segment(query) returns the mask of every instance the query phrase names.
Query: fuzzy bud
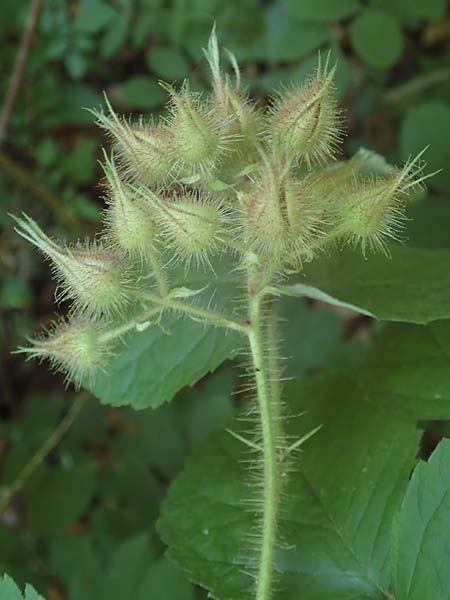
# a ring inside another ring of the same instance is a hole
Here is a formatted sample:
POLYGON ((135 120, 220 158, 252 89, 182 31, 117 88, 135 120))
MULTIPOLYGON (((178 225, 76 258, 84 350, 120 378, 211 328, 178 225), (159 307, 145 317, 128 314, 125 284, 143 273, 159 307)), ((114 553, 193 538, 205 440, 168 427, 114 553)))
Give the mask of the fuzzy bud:
POLYGON ((116 154, 122 175, 126 179, 136 182, 138 181, 148 185, 160 184, 170 176, 173 168, 173 162, 171 158, 171 151, 173 144, 172 136, 166 127, 158 125, 140 123, 134 126, 124 119, 120 119, 113 110, 107 98, 106 102, 109 110, 109 115, 96 111, 90 111, 96 116, 97 124, 108 132, 113 138, 116 154))
POLYGON ((220 66, 219 50, 214 27, 207 48, 204 53, 210 67, 212 79, 212 103, 214 110, 220 117, 222 128, 232 140, 231 149, 240 154, 244 153, 248 165, 249 159, 249 153, 255 153, 254 146, 262 129, 262 121, 254 105, 246 97, 240 88, 240 70, 233 53, 227 52, 233 67, 235 75, 235 82, 233 83, 228 75, 223 75, 220 66))
POLYGON ((158 213, 162 236, 166 236, 170 246, 174 249, 179 258, 189 261, 193 258, 199 263, 208 261, 208 255, 214 253, 219 247, 226 220, 226 214, 220 203, 208 197, 200 197, 188 192, 184 192, 166 199, 153 195, 149 197, 158 213))
POLYGON ((335 155, 341 135, 340 120, 340 114, 333 96, 334 90, 333 80, 335 68, 328 72, 327 63, 323 69, 320 63, 315 74, 303 86, 286 91, 279 95, 273 102, 270 121, 273 143, 288 156, 300 161, 305 160, 308 166, 314 162, 323 162, 335 155))
POLYGON ((129 302, 130 282, 124 263, 112 250, 106 248, 99 242, 80 244, 70 247, 62 246, 49 238, 30 217, 24 214, 22 219, 14 217, 19 226, 15 230, 24 238, 41 250, 52 262, 53 269, 59 285, 60 290, 56 297, 59 302, 69 299, 74 300, 74 308, 76 312, 84 312, 93 316, 108 315, 118 312, 129 302))
POLYGON ((116 169, 113 161, 105 157, 104 171, 109 185, 109 192, 107 198, 108 208, 105 219, 109 240, 132 258, 143 258, 153 248, 156 234, 156 226, 154 212, 151 206, 135 193, 129 184, 122 182, 116 169))
POLYGON ((31 340, 31 346, 27 348, 19 348, 18 352, 26 353, 30 359, 37 358, 41 360, 48 359, 55 370, 66 373, 66 382, 73 381, 78 388, 85 381, 91 382, 96 374, 104 370, 112 355, 112 346, 106 334, 105 327, 98 322, 87 321, 76 319, 69 321, 61 321, 54 324, 51 330, 45 336, 40 339, 31 340))
POLYGON ((341 201, 336 205, 337 221, 337 230, 342 233, 341 237, 352 245, 360 244, 364 255, 367 248, 374 250, 381 250, 387 254, 386 245, 389 240, 398 240, 405 220, 405 207, 406 197, 412 190, 417 189, 428 176, 420 176, 423 166, 419 164, 421 153, 413 160, 407 163, 402 170, 395 169, 392 174, 384 177, 370 178, 355 177, 352 183, 341 192, 341 201))
POLYGON ((301 253, 309 257, 308 246, 313 236, 317 233, 320 223, 317 217, 317 211, 312 200, 308 180, 301 181, 294 178, 288 165, 283 164, 276 160, 266 158, 264 168, 249 192, 241 195, 245 213, 244 219, 247 239, 253 247, 254 251, 263 255, 269 255, 278 260, 286 260, 294 265, 297 261, 301 253))
POLYGON ((174 144, 172 155, 178 171, 184 176, 199 174, 203 176, 210 176, 215 171, 225 152, 228 140, 223 133, 219 116, 212 111, 209 105, 201 102, 200 95, 189 91, 188 86, 184 85, 180 92, 176 92, 171 86, 165 86, 171 97, 171 115, 169 119, 169 130, 173 136, 174 144))

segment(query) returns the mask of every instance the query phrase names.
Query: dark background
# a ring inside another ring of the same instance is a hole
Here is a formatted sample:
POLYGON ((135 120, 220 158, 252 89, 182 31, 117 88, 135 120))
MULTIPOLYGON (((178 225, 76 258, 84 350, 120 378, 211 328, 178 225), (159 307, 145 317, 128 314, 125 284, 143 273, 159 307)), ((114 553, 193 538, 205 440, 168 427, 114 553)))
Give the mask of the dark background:
MULTIPOLYGON (((97 231, 102 205, 99 191, 101 146, 107 142, 84 107, 99 107, 105 89, 117 111, 135 115, 161 112, 165 96, 157 80, 180 82, 188 76, 194 89, 205 90, 209 78, 201 51, 215 21, 220 43, 235 53, 250 93, 263 105, 277 85, 300 81, 316 64, 318 49, 338 59, 337 92, 344 109, 348 134, 342 156, 349 157, 362 145, 399 164, 428 144, 428 171, 444 169, 430 181, 427 193, 409 207, 408 243, 426 248, 450 246, 450 9, 443 0, 44 0, 28 59, 0 153, 0 299, 1 319, 0 414, 2 421, 0 439, 0 501, 45 440, 49 439, 73 402, 85 403, 66 437, 44 458, 38 456, 32 476, 18 480, 17 493, 3 512, 0 527, 0 570, 10 573, 20 583, 30 581, 49 599, 89 600, 145 597, 145 585, 151 586, 152 597, 183 598, 205 597, 162 558, 163 549, 153 529, 159 503, 171 478, 178 472, 187 453, 213 429, 222 425, 234 410, 228 396, 234 385, 234 371, 227 364, 193 390, 182 392, 177 411, 172 403, 155 413, 110 409, 87 397, 84 401, 45 368, 10 353, 41 325, 49 324, 54 315, 53 286, 46 263, 15 233, 7 213, 26 211, 52 234, 72 239, 83 238, 97 231), (140 556, 155 565, 151 581, 135 566, 140 556), (198 402, 196 391, 208 398, 210 409, 206 416, 198 402), (120 563, 121 585, 114 579, 115 565, 120 563), (167 582, 176 587, 167 596, 167 582)), ((371 329, 366 319, 317 305, 296 305, 287 309, 303 313, 303 333, 298 370, 321 369, 370 341, 371 329)), ((8 88, 31 2, 20 0, 0 0, 0 106, 8 88)))

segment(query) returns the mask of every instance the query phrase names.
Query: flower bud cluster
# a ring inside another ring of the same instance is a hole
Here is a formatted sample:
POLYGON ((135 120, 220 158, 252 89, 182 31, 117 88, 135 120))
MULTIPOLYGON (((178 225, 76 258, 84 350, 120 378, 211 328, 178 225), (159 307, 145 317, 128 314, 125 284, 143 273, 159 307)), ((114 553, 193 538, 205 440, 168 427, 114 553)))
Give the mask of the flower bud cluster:
POLYGON ((147 306, 145 284, 157 290, 162 303, 170 291, 169 272, 173 262, 182 261, 188 268, 192 261, 209 269, 214 255, 232 252, 238 264, 246 265, 250 257, 281 277, 316 256, 330 241, 362 246, 362 251, 384 249, 388 240, 397 238, 402 225, 406 194, 422 182, 420 156, 400 168, 374 178, 364 174, 359 160, 335 163, 342 135, 342 118, 334 97, 334 69, 320 61, 316 70, 306 83, 280 92, 266 111, 256 106, 243 91, 237 60, 229 53, 234 76, 222 72, 216 36, 213 31, 205 54, 211 72, 211 92, 207 97, 191 91, 186 81, 179 91, 169 84, 162 84, 168 95, 168 111, 158 122, 142 118, 136 123, 118 116, 106 98, 107 112, 93 111, 99 126, 112 138, 112 152, 104 160, 106 206, 103 231, 97 241, 69 245, 50 239, 28 215, 16 219, 18 232, 38 248, 50 261, 58 283, 57 301, 72 301, 68 322, 58 323, 46 338, 34 341, 28 351, 31 357, 46 358, 78 383, 104 368, 124 323, 147 306))

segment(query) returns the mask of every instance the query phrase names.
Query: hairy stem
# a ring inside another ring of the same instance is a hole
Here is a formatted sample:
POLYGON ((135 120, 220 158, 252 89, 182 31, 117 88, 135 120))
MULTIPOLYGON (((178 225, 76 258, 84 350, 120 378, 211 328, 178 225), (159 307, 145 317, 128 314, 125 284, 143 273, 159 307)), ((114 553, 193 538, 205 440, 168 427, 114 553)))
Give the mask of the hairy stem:
POLYGON ((278 301, 274 300, 271 302, 267 325, 267 356, 270 381, 274 423, 278 436, 282 437, 282 431, 281 380, 281 374, 279 350, 278 311, 278 301))
POLYGON ((159 293, 163 298, 167 296, 170 290, 165 272, 161 264, 160 258, 158 255, 157 251, 152 248, 148 249, 150 261, 157 284, 159 293))
POLYGON ((261 423, 263 442, 263 505, 261 549, 260 553, 256 594, 256 600, 270 600, 272 587, 275 552, 277 536, 277 528, 280 488, 280 472, 277 455, 277 446, 279 442, 275 416, 279 413, 279 398, 272 394, 268 362, 264 350, 264 337, 265 325, 263 313, 263 294, 255 292, 257 277, 249 277, 249 313, 250 327, 248 334, 254 372, 261 423))
POLYGON ((193 318, 203 322, 210 323, 216 326, 227 328, 243 333, 247 333, 248 329, 247 325, 236 320, 219 312, 215 311, 191 304, 179 299, 170 297, 162 298, 151 292, 146 292, 144 297, 158 305, 162 308, 172 309, 183 313, 193 318))

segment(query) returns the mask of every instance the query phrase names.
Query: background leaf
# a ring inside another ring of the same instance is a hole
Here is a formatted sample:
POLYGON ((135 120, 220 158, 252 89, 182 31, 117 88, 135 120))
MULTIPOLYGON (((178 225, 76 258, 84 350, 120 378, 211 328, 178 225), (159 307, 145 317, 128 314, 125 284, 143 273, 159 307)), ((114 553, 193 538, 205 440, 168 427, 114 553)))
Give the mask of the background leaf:
POLYGON ((448 142, 450 138, 450 106, 442 102, 427 102, 411 109, 407 114, 402 124, 400 141, 402 158, 406 160, 427 146, 429 146, 425 155, 425 159, 431 170, 443 169, 430 180, 430 184, 445 190, 450 190, 450 170, 448 166, 450 162, 450 146, 448 142))
POLYGON ((359 16, 352 24, 350 30, 352 45, 359 56, 369 65, 379 69, 385 69, 390 67, 398 61, 403 49, 403 39, 402 32, 396 20, 386 12, 369 9, 359 16))
POLYGON ((444 440, 437 447, 427 462, 420 462, 415 469, 393 527, 392 558, 393 578, 396 600, 433 600, 450 597, 450 548, 447 534, 450 510, 450 440, 444 440))
POLYGON ((288 11, 291 17, 306 21, 317 21, 321 22, 332 21, 352 16, 360 9, 360 3, 356 0, 340 0, 337 2, 334 0, 303 0, 299 2, 295 0, 288 0, 288 11))
POLYGON ((131 109, 153 109, 161 105, 164 101, 166 97, 162 89, 156 80, 150 77, 142 76, 136 76, 119 85, 114 88, 114 95, 119 102, 131 109))

